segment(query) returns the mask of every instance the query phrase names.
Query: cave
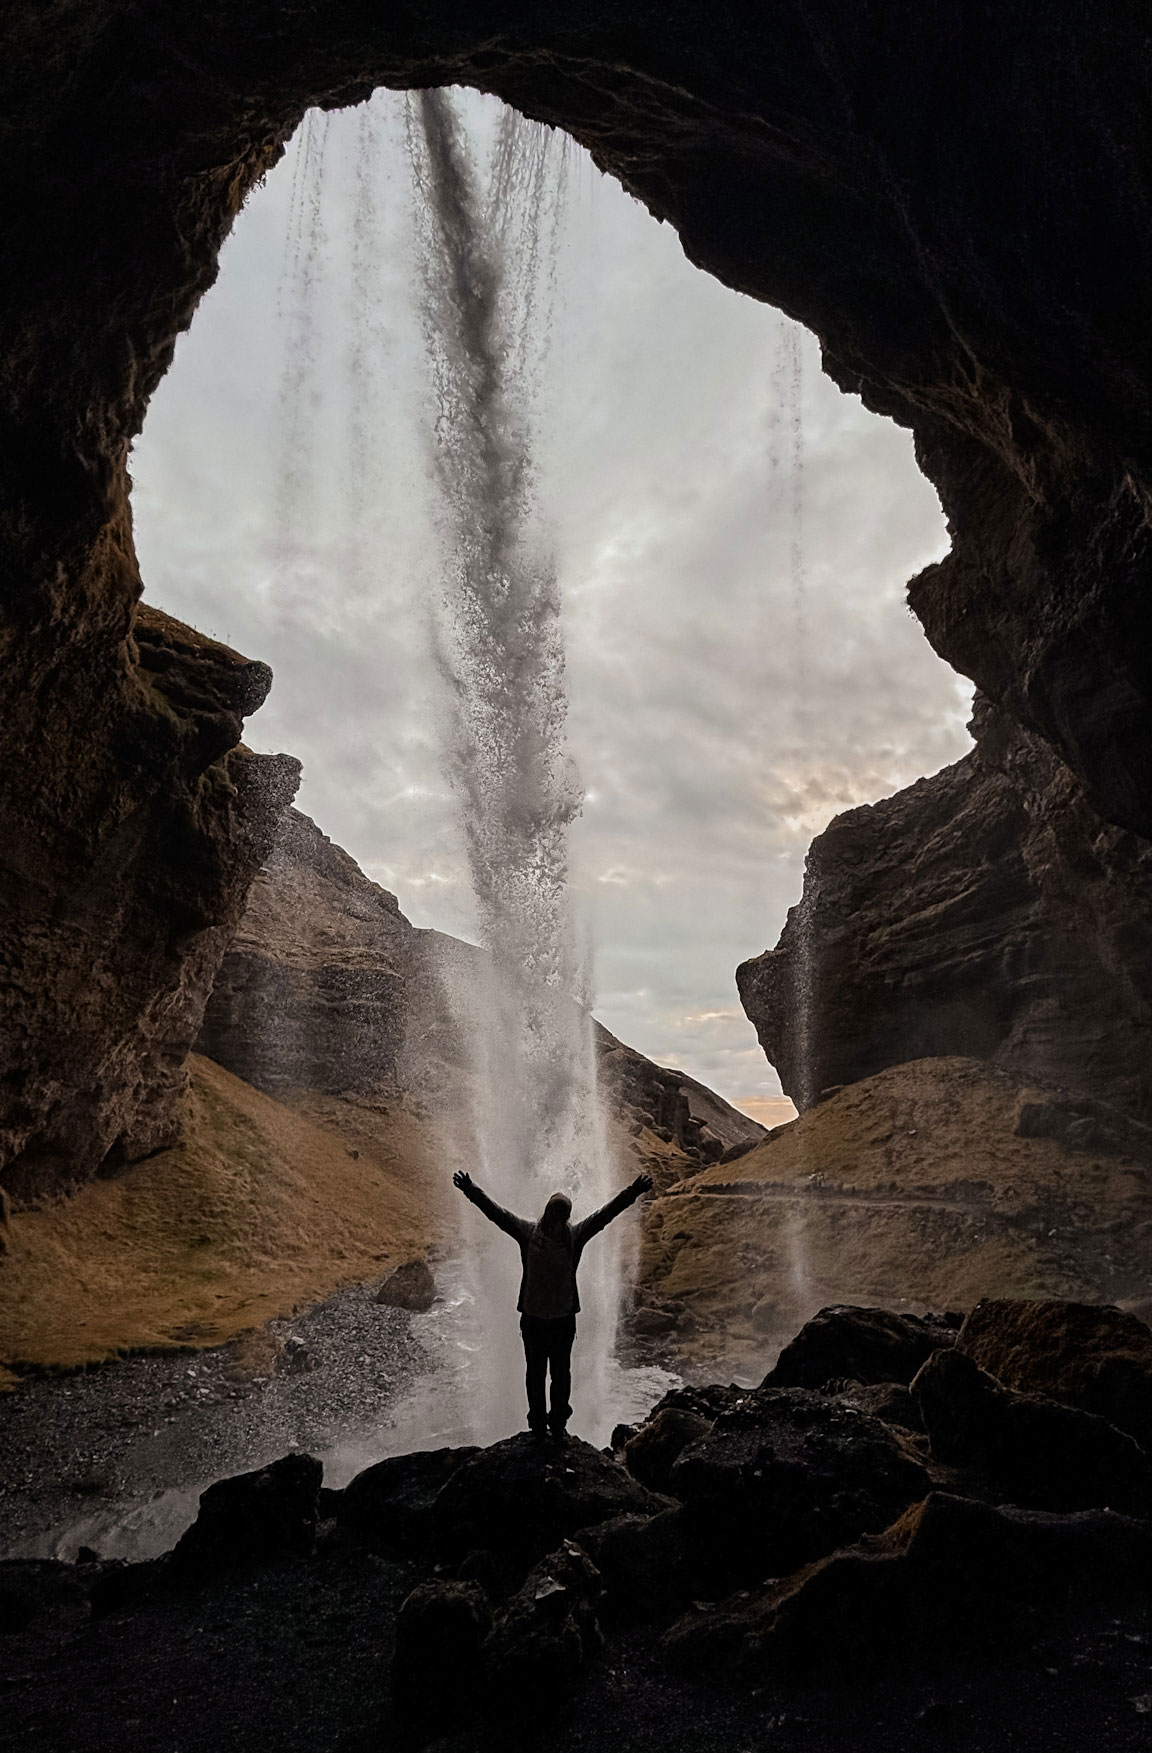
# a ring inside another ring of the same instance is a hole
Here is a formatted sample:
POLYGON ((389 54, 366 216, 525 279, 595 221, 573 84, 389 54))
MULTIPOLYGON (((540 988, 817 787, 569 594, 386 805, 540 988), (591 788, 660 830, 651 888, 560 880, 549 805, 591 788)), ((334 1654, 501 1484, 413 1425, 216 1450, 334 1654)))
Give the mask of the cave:
MULTIPOLYGON (((1152 1340, 1131 1286, 1147 1282, 1152 1114, 1152 695, 1147 618, 1150 486, 1147 20, 1128 4, 869 7, 840 0, 783 0, 766 10, 544 4, 259 0, 244 8, 127 0, 34 7, 16 0, 0 25, 9 198, 0 355, 4 646, 10 680, 0 765, 5 1054, 0 1132, 0 1256, 14 1204, 65 1213, 178 1141, 190 1053, 245 905, 308 863, 351 892, 363 874, 291 805, 299 764, 244 748, 241 729, 271 686, 268 667, 144 604, 132 528, 128 452, 248 193, 278 160, 306 112, 361 104, 376 88, 474 87, 571 136, 679 239, 697 268, 806 325, 832 381, 908 431, 947 516, 952 552, 911 581, 908 600, 934 650, 976 687, 973 752, 944 772, 836 820, 810 850, 804 892, 778 944, 738 972, 744 1008, 811 1128, 770 1144, 846 1255, 864 1202, 900 1204, 901 1185, 851 1187, 838 1217, 802 1146, 834 1112, 874 1125, 852 1090, 926 1061, 996 1110, 995 1132, 1059 1151, 1060 1201, 963 1181, 971 1139, 963 1101, 942 1144, 905 1123, 905 1163, 949 1155, 923 1204, 960 1210, 953 1227, 922 1225, 923 1255, 947 1256, 964 1225, 1000 1242, 1086 1233, 1127 1304, 1076 1303, 1055 1280, 1032 1302, 975 1287, 966 1311, 823 1307, 755 1385, 681 1384, 605 1449, 577 1442, 544 1473, 527 1437, 390 1458, 334 1490, 305 1453, 212 1485, 178 1546, 138 1565, 84 1550, 3 1569, 0 1632, 30 1636, 20 1703, 30 1734, 95 1748, 86 1695, 97 1679, 133 1746, 204 1732, 203 1745, 374 1747, 389 1711, 438 1699, 446 1626, 468 1676, 546 1678, 561 1643, 577 1679, 593 1671, 602 1590, 612 1658, 592 1675, 589 1730, 575 1717, 554 1744, 689 1747, 782 1735, 798 1748, 927 1744, 942 1729, 958 1748, 1136 1746, 1148 1710, 1152 1340), (189 1665, 197 1673, 196 1724, 168 1715, 189 1665), (803 978, 820 999, 804 1053, 794 1023, 803 978), (411 1663, 389 1693, 379 1627, 411 1663), (269 1681, 253 1682, 253 1618, 260 1617, 269 1681), (732 1705, 711 1686, 721 1669, 746 1688, 732 1705)), ((601 1049, 661 1143, 690 1153, 697 1218, 741 1199, 756 1140, 723 1134, 732 1113, 608 1039, 601 1049)), ((361 1152, 342 1144, 317 1157, 332 1204, 361 1152)), ((368 983, 320 994, 360 1029, 374 996, 368 983)), ((674 1285, 637 1312, 659 1337, 684 1313, 674 1285)), ((221 1211, 204 1208, 177 1237, 183 1257, 211 1244, 221 1211)), ((745 1273, 760 1243, 738 1228, 708 1244, 745 1273)), ((27 1457, 45 1446, 33 1396, 12 1395, 27 1457)), ((234 958, 213 1025, 223 1042, 247 975, 234 958)), ((356 893, 398 939, 411 930, 385 895, 356 893)), ((757 1345, 777 1317, 760 1285, 747 1317, 757 1345)), ((460 1728, 450 1713, 408 1736, 417 1747, 460 1728)), ((189 1319, 164 1339, 195 1351, 208 1329, 189 1319)), ((197 1096, 203 1113, 228 1094, 219 1066, 197 1096)), ((77 1456, 72 1498, 102 1493, 77 1456)), ((307 1345, 296 1344, 282 1373, 308 1373, 307 1345)))
MULTIPOLYGON (((127 451, 249 188, 276 160, 307 108, 353 105, 379 86, 471 85, 569 133, 678 235, 696 265, 801 321, 820 338, 825 371, 873 409, 907 426, 948 516, 952 553, 912 581, 909 600, 935 649, 980 689, 990 759, 952 782, 955 812, 978 786, 998 788, 998 817, 1016 810, 1025 863, 1049 848, 1033 943, 1078 936, 1089 917, 1096 952, 1077 946, 1075 975, 1102 1024, 1088 1072, 1057 1051, 1055 1069, 1145 1116, 1144 849, 1150 818, 1144 577, 1148 555, 1147 192, 1138 151, 1142 26, 1124 7, 1088 19, 1067 5, 1049 11, 1041 34, 1026 9, 919 8, 912 18, 828 4, 777 7, 763 38, 685 5, 665 8, 657 31, 615 5, 558 21, 543 7, 423 8, 386 21, 364 6, 254 6, 243 15, 110 4, 80 14, 15 9, 4 27, 11 216, 3 317, 5 607, 10 684, 3 769, 6 887, 5 1183, 17 1194, 85 1179, 113 1145, 129 1160, 171 1137, 181 1055, 195 1035, 198 1006, 295 777, 292 762, 251 756, 238 746, 241 720, 267 686, 267 671, 141 607, 127 487, 127 451)), ((997 1051, 1061 1033, 999 993, 977 1022, 927 1030, 928 1049, 997 1051)), ((855 1076, 868 1055, 832 1038, 821 1058, 820 1087, 855 1076)), ((863 1002, 902 968, 899 945, 886 968, 856 957, 863 1002)), ((751 1009, 772 1052, 779 991, 751 1009)))

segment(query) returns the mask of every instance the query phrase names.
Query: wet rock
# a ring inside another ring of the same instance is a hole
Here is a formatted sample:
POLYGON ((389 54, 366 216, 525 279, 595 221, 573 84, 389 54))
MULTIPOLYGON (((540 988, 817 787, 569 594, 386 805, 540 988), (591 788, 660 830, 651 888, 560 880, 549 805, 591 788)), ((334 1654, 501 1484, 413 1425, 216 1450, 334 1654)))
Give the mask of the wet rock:
POLYGON ((866 1385, 855 1382, 838 1383, 829 1386, 844 1404, 851 1406, 884 1423, 915 1434, 922 1434, 924 1428, 918 1405, 909 1388, 897 1383, 881 1383, 866 1385))
POLYGON ((198 1516, 171 1553, 174 1574, 211 1574, 238 1564, 310 1555, 315 1545, 323 1470, 321 1462, 307 1454, 290 1454, 266 1467, 213 1484, 201 1496, 198 1516))
POLYGON ((667 1502, 646 1490, 619 1461, 577 1439, 560 1451, 540 1447, 526 1432, 480 1451, 452 1473, 433 1504, 429 1528, 434 1549, 449 1556, 486 1546, 530 1561, 558 1548, 562 1541, 580 1530, 628 1512, 657 1513, 667 1502))
POLYGON ((663 1309, 642 1305, 635 1310, 630 1319, 630 1325, 633 1332, 644 1337, 662 1336, 670 1332, 678 1325, 680 1316, 675 1310, 663 1309))
POLYGON ((435 1580, 421 1583, 406 1597, 397 1619, 391 1674, 393 1696, 400 1708, 437 1727, 447 1726, 474 1708, 481 1675, 481 1651, 492 1625, 492 1610, 485 1592, 476 1582, 435 1580))
POLYGON ((347 1533, 373 1551, 404 1556, 416 1554, 427 1541, 431 1530, 431 1513, 438 1494, 453 1474, 480 1452, 475 1446, 416 1452, 388 1458, 359 1473, 342 1492, 338 1509, 339 1524, 347 1533))
POLYGON ((1143 1516, 1152 1511, 1152 1464, 1134 1440, 1099 1417, 1037 1396, 1017 1394, 1003 1387, 964 1353, 954 1350, 935 1352, 911 1386, 936 1460, 983 1474, 989 1491, 1021 1506, 1060 1511, 1105 1507, 1143 1516))
POLYGON ((670 1471, 670 1491, 687 1506, 686 1527, 695 1545, 692 1561, 714 1588, 786 1573, 865 1533, 881 1530, 931 1487, 923 1464, 900 1435, 862 1412, 809 1390, 760 1388, 718 1416, 710 1432, 684 1449, 670 1471))
POLYGON ((580 1533, 579 1543, 589 1554, 601 1575, 606 1607, 616 1618, 663 1623, 680 1611, 694 1592, 696 1580, 689 1557, 691 1546, 684 1507, 678 1505, 653 1516, 625 1515, 580 1533))
POLYGON ((778 1361, 764 1379, 765 1386, 819 1389, 840 1378, 865 1384, 884 1383, 908 1384, 933 1351, 955 1339, 952 1331, 940 1320, 893 1313, 883 1309, 833 1305, 819 1311, 781 1351, 778 1361))
MULTIPOLYGON (((822 1672, 838 1678, 869 1678, 875 1671, 949 1666, 961 1655, 992 1664, 1018 1659, 1047 1634, 1145 1603, 1152 1566, 1152 1529, 1106 1510, 1063 1516, 990 1505, 943 1493, 932 1493, 879 1537, 832 1556, 760 1597, 721 1613, 732 1668, 743 1675, 822 1672)), ((678 1661, 688 1660, 703 1637, 707 1618, 680 1623, 668 1641, 678 1661)))
POLYGON ((750 1390, 734 1385, 707 1384, 687 1386, 669 1390, 651 1410, 648 1417, 650 1421, 669 1408, 691 1412, 710 1422, 722 1412, 731 1409, 745 1399, 750 1390))
POLYGON ((486 1688, 490 1700, 501 1714, 546 1711, 557 1706, 574 1687, 602 1641, 595 1610, 602 1590, 598 1571, 585 1552, 571 1542, 566 1542, 534 1568, 497 1622, 483 1652, 486 1688))
POLYGON ((624 1445, 624 1462, 631 1474, 650 1490, 663 1493, 668 1491, 672 1467, 685 1447, 704 1436, 711 1430, 713 1421, 693 1411, 666 1406, 650 1418, 624 1445))
POLYGON ((378 1304, 396 1307, 415 1312, 427 1312, 437 1300, 437 1288, 434 1276, 426 1261, 416 1258, 397 1267, 383 1283, 374 1299, 378 1304))
POLYGON ((1100 1416, 1132 1436, 1152 1456, 1152 1331, 1145 1322, 1110 1305, 1100 1306, 1059 1300, 1019 1301, 983 1299, 968 1315, 957 1343, 980 1367, 1011 1389, 1042 1395, 1100 1416))

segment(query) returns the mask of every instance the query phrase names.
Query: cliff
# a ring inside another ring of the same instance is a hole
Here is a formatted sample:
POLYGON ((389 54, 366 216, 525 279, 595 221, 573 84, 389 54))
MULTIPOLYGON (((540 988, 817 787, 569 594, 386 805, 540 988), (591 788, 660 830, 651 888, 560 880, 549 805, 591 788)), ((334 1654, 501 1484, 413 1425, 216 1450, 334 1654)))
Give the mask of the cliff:
MULTIPOLYGON (((464 992, 481 951, 444 934, 412 928, 392 895, 374 883, 304 815, 290 809, 268 858, 253 884, 234 940, 223 960, 204 1017, 197 1049, 260 1090, 334 1119, 338 1105, 345 1124, 371 1125, 373 1113, 387 1116, 394 1101, 457 1119, 470 1074, 467 1051, 449 993, 464 992)), ((654 1064, 595 1025, 602 1085, 614 1114, 655 1158, 658 1178, 718 1159, 730 1149, 752 1146, 765 1129, 686 1074, 654 1064)))
MULTIPOLYGON (((43 690, 44 719, 20 778, 44 780, 45 794, 0 837, 5 902, 0 917, 0 1048, 5 1096, 0 1114, 0 1182, 18 1201, 55 1192, 176 1142, 189 1053, 217 967, 239 918, 248 884, 273 840, 280 814, 297 787, 299 764, 285 756, 259 756, 238 745, 243 716, 261 704, 272 673, 156 611, 139 607, 133 623, 131 681, 93 710, 83 747, 67 742, 73 701, 43 690), (68 800, 67 834, 52 803, 68 800), (138 756, 147 760, 147 784, 132 770, 138 756)), ((20 732, 21 713, 6 719, 9 738, 20 732)))
POLYGON ((1047 745, 983 702, 977 702, 975 749, 962 761, 886 800, 842 814, 809 848, 802 901, 791 911, 777 948, 743 964, 736 975, 744 1007, 796 1106, 806 1109, 828 1088, 852 1083, 891 1065, 935 1055, 969 1056, 1097 1098, 1142 1121, 1152 1117, 1152 848, 1143 839, 1101 822, 1080 786, 1047 745))

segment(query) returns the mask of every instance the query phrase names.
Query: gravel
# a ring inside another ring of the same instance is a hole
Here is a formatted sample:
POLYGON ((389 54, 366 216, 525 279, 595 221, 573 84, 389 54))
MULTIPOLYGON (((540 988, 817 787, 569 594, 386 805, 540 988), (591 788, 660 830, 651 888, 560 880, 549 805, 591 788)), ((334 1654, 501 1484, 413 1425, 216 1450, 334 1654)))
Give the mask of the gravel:
POLYGON ((385 1452, 381 1434, 398 1399, 437 1364, 436 1354, 418 1338, 422 1317, 374 1303, 375 1285, 346 1289, 301 1316, 273 1322, 255 1344, 242 1340, 210 1351, 140 1354, 71 1375, 37 1377, 0 1399, 0 1557, 73 1557, 83 1544, 108 1557, 146 1558, 166 1549, 194 1516, 199 1492, 216 1478, 262 1465, 294 1447, 321 1454, 342 1440, 385 1452))

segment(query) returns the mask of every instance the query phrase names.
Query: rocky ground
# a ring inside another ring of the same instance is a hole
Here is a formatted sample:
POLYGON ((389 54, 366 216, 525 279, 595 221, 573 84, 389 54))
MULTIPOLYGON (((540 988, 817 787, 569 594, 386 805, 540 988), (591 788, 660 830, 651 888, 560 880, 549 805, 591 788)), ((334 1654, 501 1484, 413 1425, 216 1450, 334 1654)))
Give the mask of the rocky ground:
POLYGON ((379 1433, 388 1423, 398 1399, 433 1362, 407 1312, 375 1303, 372 1285, 343 1291, 309 1312, 209 1350, 141 1354, 86 1372, 27 1380, 17 1392, 0 1397, 0 1554, 74 1554, 85 1543, 106 1555, 160 1552, 194 1515, 199 1490, 226 1473, 269 1461, 293 1448, 326 1451, 341 1432, 379 1433))
POLYGON ((825 1753, 938 1748, 964 1753, 1133 1753, 1146 1747, 1152 1700, 1152 1330, 1117 1311, 1063 1303, 982 1303, 962 1326, 869 1310, 830 1309, 805 1326, 759 1389, 679 1389, 605 1452, 577 1442, 560 1451, 519 1436, 490 1447, 395 1456, 356 1476, 342 1492, 322 1490, 320 1465, 299 1452, 205 1493, 197 1521, 170 1554, 150 1563, 11 1563, 0 1567, 0 1644, 6 1726, 18 1747, 125 1753, 239 1747, 258 1753, 366 1753, 383 1745, 465 1753, 545 1745, 567 1752, 785 1749, 825 1753))

